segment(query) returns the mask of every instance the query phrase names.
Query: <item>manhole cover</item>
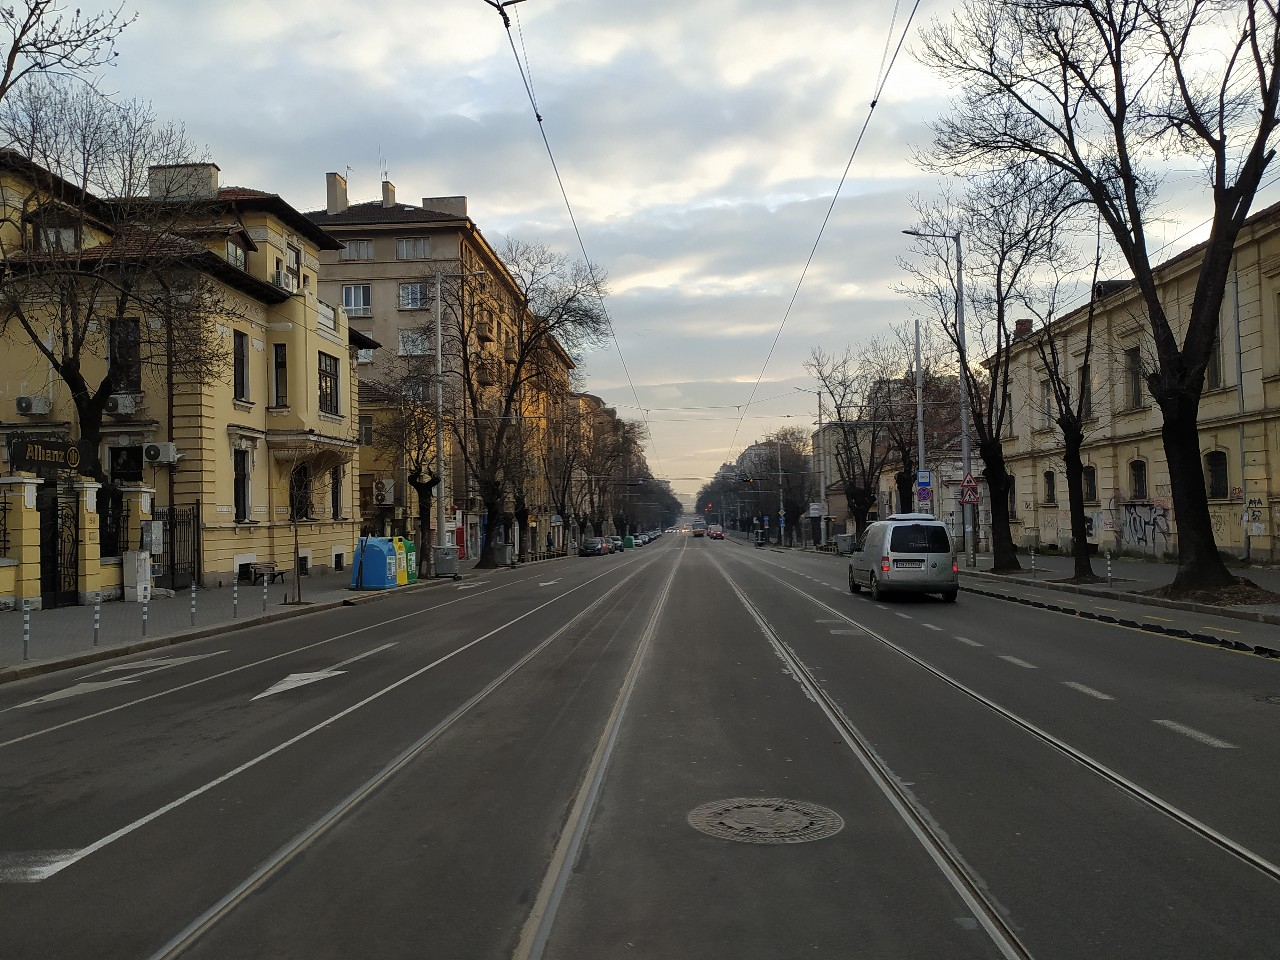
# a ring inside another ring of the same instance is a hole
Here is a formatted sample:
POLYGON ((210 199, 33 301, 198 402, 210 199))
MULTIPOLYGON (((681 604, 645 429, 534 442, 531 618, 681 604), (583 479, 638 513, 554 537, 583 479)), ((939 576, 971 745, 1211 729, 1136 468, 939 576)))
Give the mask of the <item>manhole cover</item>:
POLYGON ((688 822, 696 829, 714 837, 750 843, 800 843, 829 837, 843 828, 843 819, 832 810, 818 805, 795 800, 778 798, 734 798, 703 804, 689 813, 688 822))

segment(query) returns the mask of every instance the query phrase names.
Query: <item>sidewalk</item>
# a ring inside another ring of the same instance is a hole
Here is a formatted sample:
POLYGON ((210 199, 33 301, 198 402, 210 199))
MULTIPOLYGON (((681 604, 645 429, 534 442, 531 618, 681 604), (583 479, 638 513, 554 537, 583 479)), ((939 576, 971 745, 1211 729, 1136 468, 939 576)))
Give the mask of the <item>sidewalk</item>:
POLYGON ((21 610, 0 612, 0 683, 159 647, 263 623, 320 612, 351 602, 371 601, 454 581, 450 580, 427 580, 386 591, 351 591, 349 572, 304 577, 301 605, 284 605, 284 599, 292 590, 292 583, 275 582, 267 588, 265 608, 263 586, 243 584, 197 589, 195 618, 192 624, 190 591, 179 591, 173 598, 157 594, 147 606, 146 636, 143 635, 143 604, 115 601, 102 603, 97 645, 94 641, 94 605, 31 611, 26 660, 23 656, 23 614, 21 610))

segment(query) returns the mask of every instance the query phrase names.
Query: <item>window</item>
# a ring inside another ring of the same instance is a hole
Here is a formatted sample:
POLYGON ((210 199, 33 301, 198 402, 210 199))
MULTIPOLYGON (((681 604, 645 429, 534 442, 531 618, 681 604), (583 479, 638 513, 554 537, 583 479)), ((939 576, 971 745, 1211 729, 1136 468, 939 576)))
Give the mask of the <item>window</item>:
POLYGON ((1205 372, 1205 383, 1206 389, 1213 390, 1221 389, 1224 385, 1220 328, 1219 324, 1215 324, 1214 337, 1205 372))
POLYGON ((287 346, 283 344, 273 344, 273 370, 272 374, 274 399, 273 406, 278 407, 288 406, 287 372, 287 346))
POLYGON ((110 361, 113 386, 116 391, 141 391, 141 364, 140 323, 137 317, 115 317, 110 320, 110 361))
POLYGON ((1127 391, 1126 402, 1127 409, 1137 409, 1143 406, 1143 396, 1142 389, 1143 385, 1141 352, 1139 348, 1135 347, 1125 351, 1125 370, 1127 391))
POLYGON ((246 269, 246 251, 240 244, 233 240, 228 239, 226 243, 226 258, 228 262, 242 270, 246 269))
POLYGON ((372 446, 374 441, 374 428, 373 417, 370 415, 359 415, 359 443, 363 446, 372 446))
POLYGON ((109 466, 111 478, 114 483, 129 482, 142 482, 144 478, 144 470, 143 447, 139 445, 134 446, 112 447, 108 449, 109 466))
POLYGON ((365 261, 374 259, 373 241, 369 239, 355 239, 345 241, 345 246, 339 253, 339 259, 344 261, 357 260, 365 261))
POLYGON ((1136 501, 1148 500, 1147 481, 1147 471, 1145 461, 1136 460, 1129 463, 1130 499, 1136 501))
POLYGON ((1008 512, 1010 520, 1017 519, 1016 479, 1011 474, 1008 479, 1008 512))
POLYGON ((371 284, 353 284, 351 285, 343 285, 343 307, 348 316, 372 316, 371 284))
POLYGON ((1041 381, 1041 400, 1042 424, 1043 428, 1048 429, 1053 427, 1055 423, 1055 402, 1051 382, 1046 379, 1041 381))
POLYGON ((339 362, 337 357, 320 352, 318 358, 319 408, 321 412, 339 416, 339 362))
POLYGON ((234 512, 235 522, 241 523, 249 520, 249 451, 237 448, 233 453, 234 493, 234 512))
POLYGON ((298 286, 300 274, 300 252, 297 248, 290 245, 286 249, 285 268, 286 272, 293 282, 293 289, 296 290, 298 286))
POLYGON ((1092 419, 1092 387, 1090 366, 1082 363, 1078 375, 1078 386, 1080 401, 1079 409, 1081 421, 1092 419))
POLYGON ((397 260, 419 260, 428 258, 430 250, 428 237, 412 237, 410 238, 401 238, 397 240, 397 260))
POLYGON ((1227 499, 1230 493, 1229 488, 1227 453, 1220 451, 1211 451, 1204 456, 1207 491, 1209 499, 1227 499))
POLYGON ((330 473, 330 498, 331 518, 336 520, 343 518, 342 477, 342 470, 341 466, 334 466, 330 473))
POLYGON ((399 310, 419 310, 427 308, 430 301, 429 296, 429 284, 424 282, 399 283, 399 310))
POLYGON ((371 348, 360 348, 357 352, 357 362, 361 364, 371 364, 374 359, 374 350, 371 348))
POLYGON ((1089 465, 1083 466, 1082 479, 1082 488, 1083 500, 1087 503, 1098 502, 1096 475, 1096 467, 1089 465))
POLYGON ((302 464, 295 467, 290 474, 290 486, 289 490, 290 520, 303 520, 311 518, 312 508, 311 496, 312 492, 310 469, 307 464, 302 464))
POLYGON ((233 355, 234 373, 233 380, 235 401, 249 401, 249 370, 248 335, 240 331, 233 331, 233 355))
POLYGON ((1056 477, 1054 471, 1045 471, 1043 475, 1043 502, 1047 504, 1056 504, 1056 477))
POLYGON ((946 529, 941 525, 910 524, 893 527, 890 539, 890 550, 897 552, 951 553, 951 545, 946 529))
POLYGON ((399 356, 426 356, 434 354, 433 340, 424 330, 400 330, 399 335, 399 356))

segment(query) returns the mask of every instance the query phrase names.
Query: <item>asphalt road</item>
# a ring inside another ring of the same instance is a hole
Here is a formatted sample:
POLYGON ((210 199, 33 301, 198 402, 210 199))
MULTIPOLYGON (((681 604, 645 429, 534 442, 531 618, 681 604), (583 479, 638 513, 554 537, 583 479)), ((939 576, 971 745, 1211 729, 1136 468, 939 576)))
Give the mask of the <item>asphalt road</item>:
POLYGON ((1274 957, 1280 920, 1280 663, 966 593, 953 606, 927 597, 879 603, 849 593, 839 559, 668 535, 636 551, 511 571, 0 687, 0 954, 6 958, 655 958, 1181 958, 1274 957))

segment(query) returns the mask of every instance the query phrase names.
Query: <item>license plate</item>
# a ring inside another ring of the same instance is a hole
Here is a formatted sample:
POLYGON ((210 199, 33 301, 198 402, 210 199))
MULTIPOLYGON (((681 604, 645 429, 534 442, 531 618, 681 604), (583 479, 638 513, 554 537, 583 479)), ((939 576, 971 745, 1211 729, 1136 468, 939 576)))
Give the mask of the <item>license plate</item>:
POLYGON ((895 562, 895 566, 899 569, 923 569, 924 565, 924 560, 899 560, 895 562))

